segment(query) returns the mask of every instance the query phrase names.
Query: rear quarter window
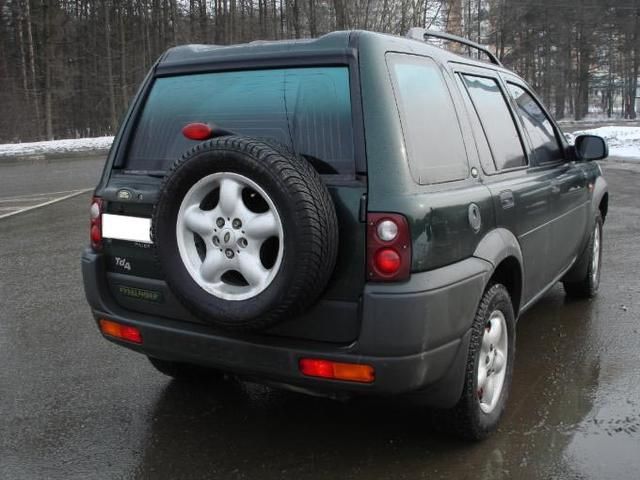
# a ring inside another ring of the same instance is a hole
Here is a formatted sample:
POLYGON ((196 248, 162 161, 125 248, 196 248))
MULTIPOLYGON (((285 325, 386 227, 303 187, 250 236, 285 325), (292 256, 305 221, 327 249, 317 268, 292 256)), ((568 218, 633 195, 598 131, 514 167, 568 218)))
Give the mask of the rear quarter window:
POLYGON ((468 161, 462 134, 453 102, 441 70, 431 58, 401 54, 388 54, 387 59, 400 116, 411 172, 419 184, 433 184, 465 179, 468 175, 468 161))
POLYGON ((130 142, 125 169, 130 170, 166 170, 197 142, 184 137, 180 131, 187 123, 200 122, 212 124, 241 135, 276 140, 304 156, 322 173, 355 173, 355 167, 348 67, 309 67, 195 74, 156 78, 154 82, 130 142))

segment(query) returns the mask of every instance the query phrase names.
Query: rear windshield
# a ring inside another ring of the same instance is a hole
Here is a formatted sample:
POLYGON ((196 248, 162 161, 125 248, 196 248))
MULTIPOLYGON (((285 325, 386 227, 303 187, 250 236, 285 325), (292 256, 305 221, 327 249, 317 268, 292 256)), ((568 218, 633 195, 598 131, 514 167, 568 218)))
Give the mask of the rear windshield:
POLYGON ((194 122, 209 123, 241 135, 275 139, 310 160, 321 173, 354 173, 355 168, 348 67, 313 67, 196 74, 157 78, 154 82, 131 142, 126 165, 127 170, 165 170, 188 149, 198 142, 184 138, 181 131, 185 125, 194 122))

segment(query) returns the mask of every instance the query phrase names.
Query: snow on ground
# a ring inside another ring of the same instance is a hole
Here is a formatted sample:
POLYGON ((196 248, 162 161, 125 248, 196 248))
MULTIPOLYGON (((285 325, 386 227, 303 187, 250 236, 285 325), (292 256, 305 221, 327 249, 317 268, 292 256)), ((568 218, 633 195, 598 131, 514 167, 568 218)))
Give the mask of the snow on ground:
MULTIPOLYGON (((44 154, 62 154, 70 152, 78 152, 102 150, 109 150, 114 137, 97 137, 93 138, 71 139, 28 143, 0 144, 0 157, 26 156, 44 154)), ((599 128, 584 130, 565 134, 572 144, 576 136, 583 134, 589 134, 601 136, 607 140, 611 156, 630 158, 640 160, 640 126, 605 126, 599 128)))
POLYGON ((70 152, 77 152, 101 150, 106 150, 110 148, 114 137, 110 136, 108 137, 103 137, 59 140, 38 142, 26 143, 4 144, 0 145, 0 157, 25 156, 43 154, 62 154, 70 152))
POLYGON ((587 134, 601 136, 608 142, 610 156, 633 158, 640 161, 640 127, 622 126, 606 126, 593 129, 578 131, 566 135, 571 143, 579 135, 583 135, 587 134))

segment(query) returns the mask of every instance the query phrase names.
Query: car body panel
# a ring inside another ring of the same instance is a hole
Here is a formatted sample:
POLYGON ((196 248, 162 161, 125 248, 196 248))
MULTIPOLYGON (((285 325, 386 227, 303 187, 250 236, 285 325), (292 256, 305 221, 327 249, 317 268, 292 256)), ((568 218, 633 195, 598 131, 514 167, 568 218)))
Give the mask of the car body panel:
MULTIPOLYGON (((392 394, 412 392, 425 395, 427 403, 442 407, 452 407, 460 395, 472 322, 481 297, 496 269, 509 257, 519 264, 523 294, 515 310, 529 306, 563 275, 579 275, 581 266, 574 263, 587 244, 600 203, 609 191, 596 162, 578 162, 563 136, 559 137, 566 159, 553 165, 536 165, 533 160, 531 142, 510 105, 511 112, 529 161, 526 167, 492 174, 482 167, 492 160, 480 141, 483 130, 456 75, 463 70, 496 78, 505 91, 505 79, 530 88, 505 68, 462 57, 418 41, 372 32, 334 32, 315 40, 252 43, 234 46, 178 46, 164 54, 150 72, 136 96, 111 149, 96 194, 104 199, 109 213, 150 218, 164 172, 123 172, 128 141, 154 77, 187 73, 300 66, 343 65, 349 66, 356 168, 355 176, 323 176, 335 203, 340 225, 339 259, 333 278, 318 303, 304 314, 260 332, 234 332, 222 330, 192 316, 167 287, 148 245, 106 240, 103 252, 84 251, 82 262, 85 291, 95 319, 108 318, 141 328, 144 345, 131 345, 109 338, 121 345, 158 358, 202 364, 309 391, 392 394), (422 185, 412 175, 400 116, 385 56, 390 52, 432 58, 440 67, 454 105, 470 169, 467 178, 442 184, 422 185), (410 279, 399 282, 367 282, 365 223, 368 212, 401 213, 410 225, 412 257, 410 279), (299 373, 297 362, 303 356, 375 365, 378 375, 373 385, 311 379, 299 373), (480 216, 480 223, 471 222, 470 208, 480 216), (125 188, 130 194, 126 200, 117 194, 125 188)), ((557 135, 562 134, 551 116, 557 135)))

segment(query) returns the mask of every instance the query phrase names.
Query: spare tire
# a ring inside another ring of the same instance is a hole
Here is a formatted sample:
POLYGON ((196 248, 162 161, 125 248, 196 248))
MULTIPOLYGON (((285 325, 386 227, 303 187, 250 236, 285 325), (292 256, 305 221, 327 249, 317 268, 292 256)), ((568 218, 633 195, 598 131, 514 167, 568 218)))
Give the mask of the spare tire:
POLYGON ((157 259, 170 289, 187 309, 203 320, 222 327, 241 329, 259 329, 300 313, 311 305, 324 290, 335 266, 338 243, 338 223, 332 199, 318 173, 306 160, 275 143, 238 136, 227 136, 206 141, 195 146, 174 164, 164 179, 152 218, 152 236, 157 259))

